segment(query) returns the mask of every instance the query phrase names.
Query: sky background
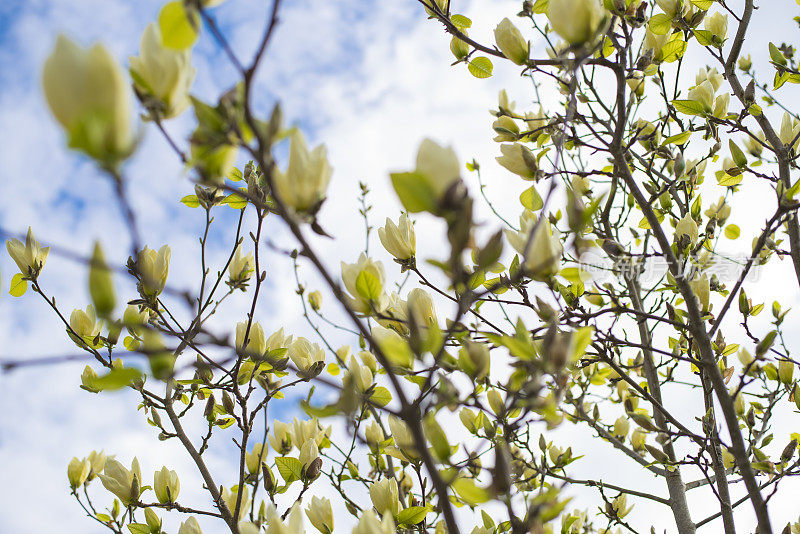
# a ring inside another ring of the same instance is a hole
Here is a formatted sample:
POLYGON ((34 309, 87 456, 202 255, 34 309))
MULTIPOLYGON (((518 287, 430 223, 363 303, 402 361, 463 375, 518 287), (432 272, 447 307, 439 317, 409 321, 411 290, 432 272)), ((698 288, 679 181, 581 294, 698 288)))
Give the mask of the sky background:
MULTIPOLYGON (((337 235, 336 241, 314 240, 334 273, 340 261, 354 262, 364 243, 357 199, 359 180, 370 184, 375 225, 400 209, 390 193, 388 171, 411 169, 420 139, 427 136, 454 146, 462 162, 475 158, 482 164, 488 195, 509 221, 519 214, 518 196, 528 185, 498 168, 488 109, 495 107, 501 87, 524 109, 532 98, 530 83, 508 64, 497 63, 492 79, 475 80, 461 64, 453 68, 448 39, 439 25, 428 20, 414 0, 371 2, 298 0, 285 3, 280 25, 263 64, 254 96, 258 110, 266 111, 279 99, 288 121, 301 127, 312 145, 325 142, 335 174, 321 221, 337 235)), ((108 260, 122 265, 130 252, 127 233, 107 180, 89 161, 65 149, 62 133, 49 115, 39 85, 41 66, 60 31, 87 45, 100 39, 125 66, 128 56, 136 54, 141 33, 157 15, 162 1, 82 0, 6 0, 0 10, 0 229, 22 235, 30 224, 41 241, 86 255, 96 239, 102 240, 108 260)), ((179 471, 186 499, 202 499, 199 481, 177 443, 160 443, 135 408, 137 399, 133 392, 96 396, 78 388, 82 363, 30 369, 0 376, 0 534, 48 531, 57 523, 62 534, 104 532, 90 523, 68 495, 66 466, 70 459, 100 448, 127 463, 136 453, 146 474, 165 465, 179 471)), ((186 174, 154 127, 142 126, 142 145, 124 169, 144 242, 154 248, 169 242, 173 251, 169 285, 188 290, 197 285, 197 238, 202 228, 202 212, 183 207, 177 200, 193 191, 186 174)), ((0 357, 20 358, 76 353, 57 318, 32 292, 18 300, 6 295, 14 265, 3 252, 0 256, 0 357)), ((273 254, 267 266, 268 296, 255 315, 269 333, 283 325, 289 333, 308 334, 293 287, 291 263, 273 254)), ((240 58, 249 59, 262 31, 268 5, 261 1, 230 0, 212 12, 240 58)), ((52 252, 40 282, 66 313, 87 303, 84 267, 52 252)), ((235 73, 207 32, 193 51, 198 74, 192 93, 210 102, 235 82, 235 73)), ((798 9, 792 0, 779 0, 760 10, 754 22, 755 39, 744 50, 765 60, 767 36, 796 37, 796 26, 790 17, 776 18, 772 9, 798 9)), ((518 12, 519 3, 496 0, 459 1, 456 9, 476 21, 469 34, 481 42, 491 42, 491 31, 501 18, 518 12)), ((235 211, 219 207, 210 249, 211 262, 224 263, 235 228, 235 211)), ((768 197, 754 190, 736 224, 759 223, 772 204, 768 197)), ((440 256, 442 228, 426 219, 419 222, 434 233, 417 233, 422 256, 440 256)), ((767 274, 749 294, 775 294, 790 271, 784 265, 767 274)), ((223 331, 244 318, 245 299, 234 299, 213 325, 223 331)), ((210 459, 212 470, 235 472, 229 447, 217 446, 210 459)), ((635 465, 621 461, 615 482, 647 483, 635 465)), ((188 112, 167 125, 177 139, 185 139, 193 124, 188 112)), ((635 513, 663 518, 662 529, 673 530, 671 518, 662 509, 642 506, 635 513)), ((280 246, 292 247, 280 223, 270 222, 270 239, 280 246)), ((289 420, 295 415, 291 403, 283 403, 269 416, 289 420)), ((797 513, 776 505, 774 515, 784 522, 797 513)), ((392 263, 373 238, 372 248, 391 270, 392 263)), ((793 282, 783 301, 787 307, 798 300, 793 282)), ((313 290, 318 281, 307 269, 300 274, 313 290)), ((120 299, 134 291, 117 277, 120 299)), ((602 462, 586 461, 589 472, 604 466, 602 462)), ((489 221, 486 205, 479 204, 479 216, 489 221)), ((797 430, 793 413, 785 430, 797 430)), ((685 67, 693 73, 706 59, 685 67)), ((738 243, 749 243, 751 236, 745 234, 738 243)), ((579 435, 565 434, 565 444, 579 435)), ((475 176, 467 177, 475 192, 475 176)))

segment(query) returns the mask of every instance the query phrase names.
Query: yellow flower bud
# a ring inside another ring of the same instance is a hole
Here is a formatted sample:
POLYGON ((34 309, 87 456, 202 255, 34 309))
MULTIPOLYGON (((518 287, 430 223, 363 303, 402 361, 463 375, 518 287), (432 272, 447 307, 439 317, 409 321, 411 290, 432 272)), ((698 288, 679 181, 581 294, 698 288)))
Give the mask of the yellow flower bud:
POLYGON ((313 439, 309 439, 304 443, 302 447, 299 455, 299 459, 302 464, 306 468, 315 460, 319 457, 319 450, 316 443, 313 439))
POLYGON ((697 298, 703 312, 708 312, 710 308, 710 283, 707 274, 703 274, 702 276, 699 276, 689 282, 690 287, 697 298))
POLYGON ((245 458, 245 462, 249 473, 254 474, 260 473, 260 465, 267 465, 267 451, 262 443, 255 443, 250 452, 246 453, 245 458))
POLYGON ((365 438, 368 444, 372 448, 376 448, 386 439, 383 431, 381 427, 377 422, 373 421, 366 427, 365 432, 365 438))
POLYGON ((296 502, 292 507, 288 517, 285 522, 278 513, 274 504, 270 504, 266 512, 266 534, 288 534, 301 533, 305 532, 303 525, 302 512, 299 503, 296 502))
POLYGON ((618 438, 624 440, 628 433, 630 428, 630 423, 627 417, 621 415, 615 422, 613 428, 613 434, 618 438))
POLYGON ((524 38, 519 30, 508 18, 504 18, 498 25, 494 31, 495 40, 498 47, 508 59, 518 65, 523 65, 527 63, 529 52, 529 44, 524 38))
POLYGON ((520 218, 521 231, 517 232, 506 229, 504 230, 506 238, 512 246, 519 254, 524 256, 523 264, 527 274, 536 279, 544 279, 558 272, 563 252, 563 248, 557 231, 554 233, 548 221, 543 219, 537 228, 536 222, 537 218, 536 214, 527 210, 520 218), (529 248, 528 243, 530 234, 536 228, 529 248))
POLYGON ((580 45, 592 40, 597 36, 607 19, 607 12, 601 3, 597 0, 550 0, 547 13, 551 28, 566 41, 572 45, 580 45))
POLYGON ((296 129, 291 135, 291 141, 288 166, 285 172, 275 167, 273 171, 273 180, 278 197, 291 208, 298 212, 312 214, 316 212, 325 198, 332 171, 327 159, 327 151, 324 145, 318 146, 311 151, 308 150, 304 136, 296 129))
POLYGON ((137 458, 133 459, 130 470, 124 467, 120 462, 110 457, 106 462, 103 473, 98 475, 104 487, 119 498, 122 503, 127 506, 133 502, 138 500, 142 481, 140 466, 137 458))
POLYGON ((388 299, 383 290, 385 282, 385 275, 382 263, 371 259, 363 252, 356 263, 349 264, 342 262, 341 267, 342 279, 346 288, 350 295, 346 296, 346 302, 354 311, 364 314, 369 314, 375 311, 379 312, 385 309, 388 304, 388 299))
POLYGON ((91 462, 87 459, 79 459, 74 456, 68 465, 67 471, 68 479, 71 489, 74 490, 83 485, 87 480, 91 470, 91 462))
POLYGON ((497 415, 499 417, 503 415, 505 411, 505 405, 503 400, 499 392, 494 389, 492 389, 487 392, 487 399, 490 407, 496 416, 497 415))
POLYGON ((88 476, 87 480, 91 481, 92 480, 97 477, 98 474, 102 472, 106 464, 107 458, 103 451, 98 452, 96 451, 92 451, 87 458, 91 465, 91 470, 88 476))
POLYGON ((198 522, 194 516, 190 516, 187 520, 181 523, 179 529, 178 534, 203 534, 198 522))
POLYGON ((727 16, 719 12, 718 12, 711 16, 706 16, 704 23, 705 30, 709 31, 720 45, 725 39, 727 32, 728 21, 727 16))
POLYGON ((76 309, 71 313, 69 322, 70 328, 68 334, 78 347, 82 348, 86 346, 96 347, 100 344, 94 341, 100 333, 103 325, 102 321, 98 321, 93 305, 88 305, 85 311, 80 309, 76 309))
MULTIPOLYGON (((459 60, 463 59, 469 54, 470 48, 468 44, 464 41, 460 39, 455 35, 451 40, 450 49, 454 56, 459 60)), ((466 34, 466 31, 462 29, 462 33, 466 34)))
POLYGON ((82 48, 67 37, 60 35, 53 51, 46 60, 43 71, 44 92, 52 113, 66 131, 70 147, 82 151, 101 162, 116 162, 130 154, 133 144, 130 126, 130 97, 125 78, 119 66, 106 48, 98 43, 87 49, 82 48))
POLYGON ((784 385, 788 385, 792 383, 794 370, 794 364, 792 361, 785 359, 781 359, 778 364, 778 373, 779 379, 784 385))
POLYGON ((416 445, 410 430, 406 423, 394 416, 389 416, 389 425, 395 445, 406 454, 413 457, 418 456, 416 445))
POLYGON ((683 237, 688 238, 688 243, 692 246, 696 245, 699 236, 697 224, 688 212, 684 217, 679 220, 676 226, 674 236, 677 241, 683 237))
POLYGON ((229 489, 224 487, 222 490, 221 497, 223 501, 232 515, 235 513, 239 490, 242 492, 238 517, 234 517, 237 521, 241 520, 249 510, 250 504, 250 495, 248 486, 242 486, 244 487, 235 486, 229 489))
POLYGON ((711 82, 706 80, 689 90, 688 97, 691 100, 701 103, 707 112, 711 112, 713 110, 715 89, 711 82))
POLYGON ((282 455, 288 454, 292 450, 293 440, 291 425, 274 419, 272 427, 272 432, 268 436, 268 441, 277 454, 282 455))
POLYGON ((99 242, 96 242, 94 247, 90 265, 88 285, 92 301, 98 314, 102 317, 107 317, 113 310, 115 306, 115 299, 114 288, 110 270, 105 260, 102 249, 99 242))
POLYGON ((349 364, 348 374, 352 377, 353 383, 359 392, 363 393, 373 385, 373 375, 371 370, 367 366, 362 366, 354 356, 351 356, 349 364))
POLYGON ((144 98, 145 105, 156 113, 159 118, 168 119, 179 115, 189 106, 189 91, 197 71, 191 65, 191 49, 176 50, 164 46, 158 25, 151 23, 145 30, 141 39, 139 57, 130 57, 130 69, 135 87, 144 98))
POLYGON ((322 369, 317 365, 321 362, 324 362, 325 356, 324 350, 317 343, 312 343, 307 339, 302 336, 293 341, 288 350, 287 355, 291 360, 300 372, 307 372, 317 370, 317 368, 322 369))
POLYGON ((322 297, 320 291, 317 290, 310 292, 308 296, 308 300, 309 304, 314 311, 319 311, 320 307, 321 309, 322 297))
POLYGON ((403 213, 400 217, 397 225, 387 217, 384 227, 378 229, 379 238, 386 251, 399 260, 406 260, 414 257, 416 241, 414 227, 407 214, 403 213))
MULTIPOLYGON (((362 515, 357 525, 353 530, 353 534, 395 534, 396 530, 391 514, 384 514, 381 521, 372 510, 367 510, 362 515)), ((440 532, 437 527, 437 534, 440 532)))
POLYGON ((101 390, 95 386, 95 381, 98 377, 97 373, 88 365, 86 365, 81 375, 81 388, 93 393, 97 393, 101 390))
POLYGON ((246 354, 256 358, 262 357, 266 350, 266 343, 265 334, 262 327, 259 322, 253 321, 250 326, 248 333, 248 322, 241 322, 237 323, 235 344, 237 351, 242 354, 246 354), (245 342, 245 335, 247 335, 247 339, 245 342))
POLYGON ((251 278, 255 268, 255 261, 252 253, 242 256, 241 244, 236 247, 234 255, 229 267, 229 280, 228 284, 232 286, 239 286, 245 283, 251 278))
POLYGON ((747 72, 752 68, 752 61, 750 55, 745 56, 741 56, 738 60, 738 66, 740 70, 747 72))
POLYGON ((171 250, 168 245, 164 245, 157 251, 146 247, 138 253, 137 266, 140 275, 139 290, 143 297, 149 300, 153 300, 164 290, 169 271, 169 265, 171 257, 171 250))
POLYGON ((160 503, 172 503, 176 502, 180 489, 180 482, 176 472, 163 466, 160 470, 155 472, 154 479, 154 490, 157 498, 160 503))
POLYGON ((451 147, 443 147, 429 139, 424 139, 419 148, 417 156, 415 172, 424 176, 433 190, 437 198, 441 198, 450 186, 460 179, 460 166, 457 156, 451 147))

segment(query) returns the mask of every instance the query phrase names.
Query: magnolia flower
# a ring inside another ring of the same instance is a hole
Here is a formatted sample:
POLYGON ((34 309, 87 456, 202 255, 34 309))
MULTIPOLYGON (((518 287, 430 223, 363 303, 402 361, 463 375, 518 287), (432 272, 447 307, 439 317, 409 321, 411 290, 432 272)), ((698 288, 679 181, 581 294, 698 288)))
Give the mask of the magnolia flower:
POLYGON ((252 252, 242 257, 242 248, 240 244, 235 248, 235 253, 229 267, 229 284, 236 285, 245 283, 250 279, 255 269, 255 261, 252 252))
POLYGON ((714 97, 715 91, 714 87, 710 81, 706 80, 689 90, 688 97, 691 100, 700 102, 708 112, 712 111, 714 103, 714 97))
POLYGON ((250 506, 250 495, 248 486, 242 486, 244 487, 235 486, 229 489, 224 487, 222 489, 221 497, 231 514, 233 515, 236 509, 236 505, 239 491, 242 492, 238 516, 234 518, 238 521, 246 514, 250 506))
POLYGON ((742 55, 738 60, 738 67, 743 71, 748 72, 752 67, 752 60, 750 54, 746 55, 742 55))
POLYGON ((178 534, 202 534, 202 531, 195 517, 191 515, 187 520, 181 523, 179 529, 178 534))
POLYGON ((308 439, 301 448, 299 456, 299 460, 303 466, 306 470, 313 462, 319 458, 319 450, 317 445, 314 439, 308 439))
POLYGON ((791 145, 790 148, 794 148, 797 144, 798 135, 800 134, 800 123, 787 112, 785 112, 783 116, 779 133, 779 138, 784 145, 791 145))
POLYGON ((702 276, 698 276, 689 282, 689 285, 701 306, 703 312, 708 312, 710 308, 709 299, 710 301, 710 283, 707 274, 703 274, 702 276))
POLYGON ((390 415, 388 419, 390 429, 395 445, 409 456, 417 456, 417 451, 415 441, 407 424, 397 417, 390 415))
POLYGON ((266 344, 266 351, 273 351, 284 348, 288 348, 291 344, 293 340, 293 336, 291 335, 286 336, 284 333, 283 326, 275 332, 267 339, 266 344))
MULTIPOLYGON (((469 44, 458 37, 454 36, 451 40, 450 49, 454 56, 459 60, 463 59, 469 54, 470 48, 469 44)), ((462 33, 466 36, 468 31, 461 29, 462 33)))
POLYGON ((566 41, 573 45, 580 45, 591 40, 596 36, 606 19, 607 12, 599 0, 550 0, 547 15, 553 30, 566 41))
POLYGON ((255 443, 250 452, 246 453, 245 458, 245 462, 249 473, 256 474, 260 472, 260 465, 266 464, 267 455, 267 451, 262 443, 255 443))
POLYGON ((135 88, 142 94, 153 98, 159 102, 159 117, 167 119, 180 115, 189 106, 189 90, 195 77, 196 69, 191 66, 191 49, 176 50, 164 46, 158 25, 151 23, 145 30, 141 39, 139 57, 130 57, 130 68, 135 88))
POLYGON ((240 521, 238 524, 239 534, 260 534, 261 530, 258 525, 248 521, 240 521))
POLYGON ((102 472, 106 465, 107 457, 103 451, 98 452, 93 450, 87 457, 91 465, 91 469, 87 480, 91 481, 98 476, 98 474, 102 472))
POLYGON ((103 322, 98 320, 93 305, 88 305, 85 311, 80 309, 74 309, 70 316, 68 333, 77 346, 82 348, 88 345, 95 346, 94 339, 100 334, 103 322))
POLYGON ((501 115, 493 122, 492 127, 493 129, 498 135, 492 139, 496 142, 506 142, 510 141, 512 142, 517 141, 520 137, 520 131, 519 126, 513 118, 507 115, 501 115))
POLYGON ((386 438, 384 433, 381 427, 377 422, 373 421, 366 427, 365 432, 365 438, 369 446, 373 448, 377 448, 380 444, 384 442, 386 438))
POLYGON ((438 323, 434 303, 431 295, 421 288, 415 288, 409 292, 407 303, 407 307, 409 319, 413 320, 419 328, 438 327, 438 323))
POLYGON ((615 422, 613 428, 613 434, 620 439, 624 439, 627 435, 629 431, 630 427, 630 423, 627 417, 621 415, 615 422))
POLYGON ((103 474, 98 475, 104 487, 119 498, 122 503, 127 506, 138 499, 141 489, 141 472, 138 460, 135 456, 129 470, 118 461, 112 458, 107 459, 103 474))
POLYGON ((88 365, 86 365, 81 375, 81 388, 87 391, 94 393, 99 393, 101 390, 95 386, 95 381, 98 377, 97 373, 88 365))
POLYGON ((611 506, 614 511, 619 519, 623 518, 630 513, 634 505, 628 506, 627 503, 627 495, 624 493, 622 493, 612 501, 611 506))
POLYGON ((53 115, 66 131, 70 147, 84 152, 101 161, 116 161, 128 155, 133 145, 129 121, 131 108, 127 82, 119 66, 106 48, 98 43, 87 49, 81 47, 67 37, 60 35, 52 52, 45 62, 43 72, 43 86, 46 99, 53 115))
POLYGON ((382 263, 371 259, 363 252, 356 263, 351 264, 341 263, 342 279, 350 295, 345 297, 348 304, 355 312, 366 314, 383 311, 388 303, 383 289, 385 281, 385 275, 382 263))
POLYGON ((332 508, 330 500, 324 497, 320 498, 315 496, 311 498, 310 506, 306 509, 306 514, 314 527, 324 534, 332 534, 334 522, 332 508))
POLYGON ((684 0, 656 0, 657 5, 671 18, 674 18, 678 14, 682 4, 684 0))
POLYGON ((382 515, 389 515, 395 518, 400 510, 401 506, 397 481, 395 478, 385 478, 373 483, 369 489, 370 498, 376 510, 382 515))
POLYGON ((664 46, 669 42, 670 34, 660 35, 654 33, 647 28, 645 34, 644 46, 645 50, 654 50, 654 57, 660 57, 659 54, 664 46))
POLYGON ((373 383, 373 376, 372 372, 368 367, 361 365, 357 359, 351 355, 348 370, 348 375, 352 378, 353 384, 359 392, 363 393, 371 387, 373 383))
POLYGON ((778 363, 778 376, 781 383, 788 385, 792 383, 793 376, 794 370, 794 364, 791 360, 785 359, 781 359, 778 363))
POLYGON ((309 304, 314 311, 319 311, 321 307, 322 301, 322 295, 320 291, 316 290, 308 293, 308 300, 309 304))
POLYGON ((86 482, 91 471, 91 462, 87 459, 79 459, 74 456, 68 465, 67 471, 68 479, 71 489, 75 490, 86 482))
POLYGON ((510 102, 506 91, 507 90, 503 89, 499 91, 498 98, 498 107, 501 114, 513 114, 515 106, 515 102, 510 102))
POLYGON ((206 139, 201 131, 197 130, 190 140, 190 162, 200 173, 205 182, 214 183, 219 183, 222 178, 229 175, 234 168, 238 154, 238 147, 218 140, 212 142, 206 139))
POLYGON ((317 367, 319 363, 324 362, 325 356, 324 350, 317 343, 312 343, 307 339, 303 337, 299 337, 289 346, 287 354, 299 371, 305 373, 313 370, 317 367))
POLYGON ((646 438, 646 432, 640 428, 636 428, 633 432, 631 436, 631 443, 635 451, 640 451, 645 450, 646 438))
POLYGON ((396 532, 393 518, 389 514, 385 514, 380 521, 372 510, 368 510, 364 512, 357 525, 353 530, 353 534, 395 534, 396 532))
POLYGON ((316 211, 321 203, 325 198, 327 189, 332 173, 332 169, 327 159, 327 151, 324 145, 320 145, 309 152, 303 134, 298 130, 294 130, 290 137, 291 141, 288 166, 285 172, 275 167, 273 173, 273 178, 276 191, 282 201, 297 212, 312 213, 316 211))
POLYGON ((697 224, 688 212, 683 218, 678 221, 675 230, 675 239, 679 240, 684 236, 686 236, 688 243, 692 246, 696 245, 698 238, 698 228, 697 224))
POLYGON ((157 498, 160 503, 172 503, 176 502, 180 489, 180 482, 176 472, 163 466, 160 470, 155 472, 154 479, 154 489, 157 498))
POLYGON ((553 231, 548 221, 543 218, 540 224, 536 225, 537 217, 533 212, 527 211, 520 218, 521 228, 519 232, 504 230, 507 239, 514 249, 523 257, 525 270, 533 277, 539 279, 546 278, 558 272, 563 249, 557 230, 553 231), (535 233, 531 239, 530 235, 535 227, 535 233))
POLYGON ((414 227, 407 214, 403 213, 400 217, 397 225, 387 217, 386 222, 384 227, 378 229, 378 234, 381 242, 386 250, 393 256, 399 260, 406 260, 414 257, 416 241, 414 227))
POLYGON ((293 506, 286 522, 284 524, 273 503, 267 508, 266 517, 266 534, 305 534, 303 523, 302 510, 297 502, 293 506))
POLYGON ((743 143, 745 148, 749 154, 755 157, 760 157, 763 151, 765 140, 765 136, 763 132, 759 131, 754 139, 750 134, 744 139, 743 143))
POLYGON ((529 130, 538 135, 541 129, 545 128, 550 123, 550 118, 545 113, 542 106, 540 106, 537 112, 525 112, 525 121, 529 130))
POLYGON ((327 428, 323 429, 316 418, 305 420, 300 420, 296 418, 292 422, 293 443, 299 450, 307 441, 312 440, 316 443, 318 447, 322 447, 324 441, 330 438, 332 427, 328 426, 327 428))
POLYGON ((376 319, 379 324, 386 328, 391 329, 403 335, 408 335, 407 318, 407 303, 399 296, 397 292, 393 292, 388 296, 386 308, 381 312, 381 316, 376 319))
POLYGON ((426 138, 422 142, 417 153, 416 168, 415 172, 425 177, 437 198, 441 198, 450 186, 460 179, 460 167, 458 159, 452 147, 443 147, 431 140, 426 138))
POLYGON ((288 454, 291 451, 293 443, 292 429, 289 424, 276 420, 274 420, 272 427, 272 432, 268 436, 268 440, 273 449, 280 455, 288 454))
POLYGON ((629 88, 634 95, 641 98, 643 96, 645 88, 644 75, 641 71, 636 70, 631 73, 631 75, 625 80, 629 88))
POLYGON ((706 16, 704 23, 704 28, 712 34, 720 44, 725 39, 727 32, 727 28, 728 22, 727 15, 718 12, 711 16, 706 16))
POLYGON ((501 147, 502 156, 495 158, 498 163, 509 171, 517 175, 526 180, 533 180, 537 178, 538 168, 538 162, 536 156, 526 147, 518 142, 511 144, 502 144, 501 147))
POLYGON ((169 265, 171 257, 171 250, 168 245, 164 245, 157 251, 146 247, 138 253, 137 265, 140 276, 140 290, 144 297, 152 301, 164 290, 169 271, 169 265))
POLYGON ((262 327, 259 322, 253 321, 250 325, 248 332, 248 322, 238 322, 236 328, 236 332, 235 345, 238 352, 247 354, 256 357, 260 357, 265 353, 266 345, 265 334, 262 327), (247 336, 246 345, 245 344, 245 336, 247 336))
POLYGON ((723 118, 727 116, 728 109, 730 100, 730 93, 725 93, 718 96, 715 100, 712 112, 712 115, 717 118, 723 118))
POLYGON ((24 245, 19 239, 13 238, 6 241, 7 250, 10 256, 18 266, 22 275, 27 277, 30 276, 35 279, 38 275, 46 262, 49 252, 50 247, 42 248, 39 242, 36 240, 30 226, 28 230, 24 245))
POLYGON ((715 204, 713 204, 705 211, 705 215, 710 218, 716 219, 720 225, 723 225, 731 213, 731 209, 730 205, 726 204, 724 197, 720 197, 719 201, 715 204))
POLYGON ((709 81, 712 85, 715 91, 719 90, 724 80, 723 76, 718 72, 716 68, 701 68, 696 76, 695 80, 695 84, 699 85, 705 81, 709 81))
POLYGON ((489 348, 486 344, 473 342, 468 340, 463 348, 459 352, 459 360, 460 368, 474 378, 479 379, 483 378, 488 374, 490 367, 490 352, 489 348))
POLYGON ((508 18, 504 18, 497 26, 494 31, 495 40, 498 47, 508 59, 518 65, 523 65, 527 62, 529 53, 529 44, 524 38, 519 30, 508 18))

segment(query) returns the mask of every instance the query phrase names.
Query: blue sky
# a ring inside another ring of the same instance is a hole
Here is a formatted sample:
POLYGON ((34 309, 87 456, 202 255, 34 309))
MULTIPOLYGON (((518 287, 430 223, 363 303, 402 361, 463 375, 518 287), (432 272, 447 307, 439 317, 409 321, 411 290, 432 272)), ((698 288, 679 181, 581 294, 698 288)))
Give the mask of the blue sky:
MULTIPOLYGON (((300 0, 285 3, 281 24, 263 66, 254 95, 259 109, 266 110, 279 98, 288 121, 300 125, 312 144, 325 142, 335 171, 329 199, 322 212, 323 225, 336 233, 337 240, 314 240, 334 273, 340 261, 355 261, 363 242, 357 200, 359 180, 370 184, 376 224, 399 211, 387 178, 388 171, 411 168, 419 142, 425 135, 454 146, 462 161, 477 158, 483 168, 488 195, 510 221, 519 214, 518 194, 528 186, 504 172, 493 162, 498 148, 490 141, 492 119, 487 110, 495 106, 498 90, 505 87, 520 107, 527 107, 531 87, 512 67, 499 63, 491 80, 475 80, 462 67, 450 68, 449 40, 438 25, 427 21, 416 0, 371 2, 300 0)), ((86 254, 96 238, 103 242, 109 260, 122 264, 129 255, 125 229, 105 179, 90 162, 65 149, 62 134, 48 114, 39 85, 40 68, 59 31, 87 44, 101 39, 124 66, 137 49, 141 33, 163 4, 155 0, 5 0, 0 7, 0 229, 22 234, 30 224, 40 239, 86 254)), ((134 393, 94 396, 79 389, 80 364, 20 371, 0 377, 0 510, 0 532, 26 533, 52 530, 55 517, 61 534, 102 532, 89 523, 67 495, 66 466, 70 458, 101 448, 127 462, 137 453, 147 473, 165 464, 179 471, 185 496, 202 500, 198 480, 176 443, 159 443, 136 409, 134 393)), ((168 242, 173 248, 170 283, 181 289, 196 285, 197 237, 202 225, 199 212, 182 207, 177 200, 193 191, 184 171, 152 127, 143 127, 143 144, 124 169, 145 242, 154 248, 168 242)), ((50 355, 75 352, 57 320, 32 293, 14 301, 6 293, 14 265, 3 252, 0 256, 0 357, 50 355)), ((291 283, 291 264, 274 256, 267 265, 269 297, 256 313, 268 333, 283 325, 289 332, 308 336, 291 283)), ((263 1, 229 0, 213 12, 238 55, 247 61, 254 48, 269 6, 263 1)), ((53 253, 40 280, 66 312, 87 303, 84 268, 53 253)), ((199 73, 192 92, 210 101, 234 82, 234 72, 208 34, 203 35, 193 54, 199 73)), ((459 10, 479 22, 470 31, 479 41, 491 41, 491 32, 499 19, 519 9, 517 1, 459 1, 459 10)), ((233 210, 221 208, 210 254, 212 262, 222 260, 233 232, 233 210)), ((238 298, 211 324, 224 332, 244 317, 245 301, 238 298)), ((176 138, 183 141, 193 125, 189 112, 167 125, 176 138)), ((234 465, 223 444, 211 456, 212 468, 222 472, 234 465)), ((434 237, 419 241, 422 256, 439 256, 442 241, 434 237)), ((279 246, 293 246, 279 225, 273 224, 271 236, 279 246)), ((301 273, 310 290, 321 285, 308 268, 301 273)), ((620 469, 619 478, 642 483, 633 470, 620 469)), ((423 218, 428 235, 441 235, 441 227, 423 218)), ((756 23, 760 35, 775 29, 758 17, 756 23)), ((285 406, 271 417, 292 418, 291 408, 285 406)), ((754 40, 751 53, 763 52, 766 40, 754 40)), ((133 294, 118 276, 119 293, 133 294)), ((788 17, 780 27, 789 31, 793 23, 788 17)), ((479 205, 479 216, 488 219, 486 207, 479 205)), ((764 282, 774 287, 779 277, 764 282)))

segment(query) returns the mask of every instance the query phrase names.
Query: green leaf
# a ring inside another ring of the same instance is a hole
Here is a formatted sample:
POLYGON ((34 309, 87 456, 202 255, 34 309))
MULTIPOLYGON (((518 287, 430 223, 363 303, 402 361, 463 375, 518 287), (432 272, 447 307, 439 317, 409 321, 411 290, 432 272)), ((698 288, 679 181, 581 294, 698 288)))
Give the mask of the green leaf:
POLYGON ((707 10, 713 5, 714 1, 715 0, 691 0, 692 4, 700 9, 708 11, 707 10))
POLYGON ((459 478, 452 483, 453 488, 460 498, 468 504, 473 505, 483 503, 488 501, 490 497, 490 494, 488 490, 478 487, 473 479, 463 478, 459 478))
POLYGON ((106 374, 95 379, 92 379, 89 385, 95 389, 109 391, 121 389, 131 384, 131 382, 142 377, 142 372, 135 368, 129 367, 127 368, 116 368, 111 370, 106 374))
POLYGON ((770 42, 769 45, 769 52, 771 60, 775 63, 779 65, 784 66, 787 64, 787 60, 783 53, 780 50, 774 43, 770 42))
POLYGON ((236 182, 244 180, 243 179, 243 174, 241 170, 235 167, 228 173, 228 178, 232 181, 236 182))
POLYGON ((743 179, 743 175, 739 174, 735 176, 732 176, 727 173, 722 173, 722 175, 717 177, 718 181, 718 185, 722 186, 731 187, 737 185, 741 183, 743 179))
POLYGON ((747 161, 746 157, 742 151, 738 146, 733 140, 734 139, 729 139, 729 146, 734 163, 739 167, 747 167, 747 161))
POLYGON ((663 141, 662 146, 665 146, 669 144, 682 145, 686 143, 689 139, 692 132, 689 130, 668 137, 663 141))
POLYGON ((483 56, 478 56, 471 60, 468 66, 469 71, 475 78, 487 78, 492 75, 493 67, 491 60, 483 56))
POLYGON ((386 387, 379 386, 374 389, 370 398, 371 402, 380 406, 385 406, 392 400, 392 396, 390 391, 386 387))
POLYGON ((380 298, 382 289, 380 281, 376 275, 367 270, 362 270, 358 275, 356 281, 356 290, 363 299, 370 301, 374 301, 380 298))
POLYGON ((676 38, 669 41, 661 50, 663 62, 668 63, 675 61, 683 57, 687 47, 687 43, 683 39, 680 33, 675 33, 676 38))
POLYGON ((735 240, 740 236, 740 229, 737 225, 733 224, 728 224, 724 231, 725 235, 728 239, 735 240))
POLYGON ((670 31, 672 23, 671 18, 667 14, 663 13, 658 13, 651 18, 649 22, 649 28, 651 32, 657 35, 666 35, 670 31))
POLYGON ((704 105, 698 101, 690 100, 673 100, 672 103, 676 110, 682 113, 689 115, 696 115, 700 116, 705 115, 707 111, 704 105))
POLYGON ((396 519, 399 524, 408 526, 415 525, 423 521, 430 510, 430 507, 412 506, 399 512, 396 519))
POLYGON ((340 411, 336 404, 332 404, 320 407, 314 406, 305 400, 303 400, 299 403, 304 412, 311 417, 320 418, 330 417, 338 414, 340 411))
POLYGON ((12 278, 9 289, 9 294, 15 297, 20 297, 26 293, 28 286, 28 282, 23 277, 22 273, 16 273, 12 278))
POLYGON ((150 534, 150 527, 145 524, 132 523, 128 525, 128 529, 131 534, 150 534))
POLYGON ((456 27, 462 31, 471 27, 472 21, 467 17, 463 15, 459 14, 455 14, 451 16, 451 21, 456 27))
POLYGON ((234 209, 244 209, 247 205, 247 199, 243 196, 236 193, 232 193, 226 197, 219 203, 225 204, 234 209))
POLYGON ((593 330, 593 326, 586 326, 575 331, 572 336, 572 342, 573 352, 571 356, 571 361, 574 362, 581 358, 584 354, 592 339, 593 330))
POLYGON ((162 37, 162 42, 165 47, 179 50, 190 48, 196 41, 198 37, 197 29, 200 23, 198 14, 194 12, 191 13, 191 19, 182 1, 174 1, 166 4, 161 10, 158 17, 158 22, 162 37))
POLYGON ((411 213, 417 213, 425 211, 431 212, 435 212, 437 209, 436 197, 435 192, 426 176, 418 173, 410 172, 404 173, 393 173, 390 175, 394 189, 397 194, 399 199, 407 211, 411 213))
POLYGON ((699 44, 703 46, 709 46, 713 44, 713 39, 714 35, 708 30, 694 29, 693 33, 699 44))
POLYGON ((537 211, 543 207, 543 201, 541 197, 538 193, 534 186, 532 186, 526 190, 520 195, 519 199, 522 205, 526 208, 533 211, 537 211))
POLYGON ((303 465, 298 459, 290 457, 277 457, 275 462, 279 472, 287 485, 301 478, 303 465))
POLYGON ((200 205, 198 197, 195 195, 188 195, 184 197, 179 201, 188 207, 193 208, 198 208, 200 205))
POLYGON ((535 4, 533 5, 532 12, 537 14, 541 14, 546 13, 549 6, 549 0, 536 0, 535 4))

